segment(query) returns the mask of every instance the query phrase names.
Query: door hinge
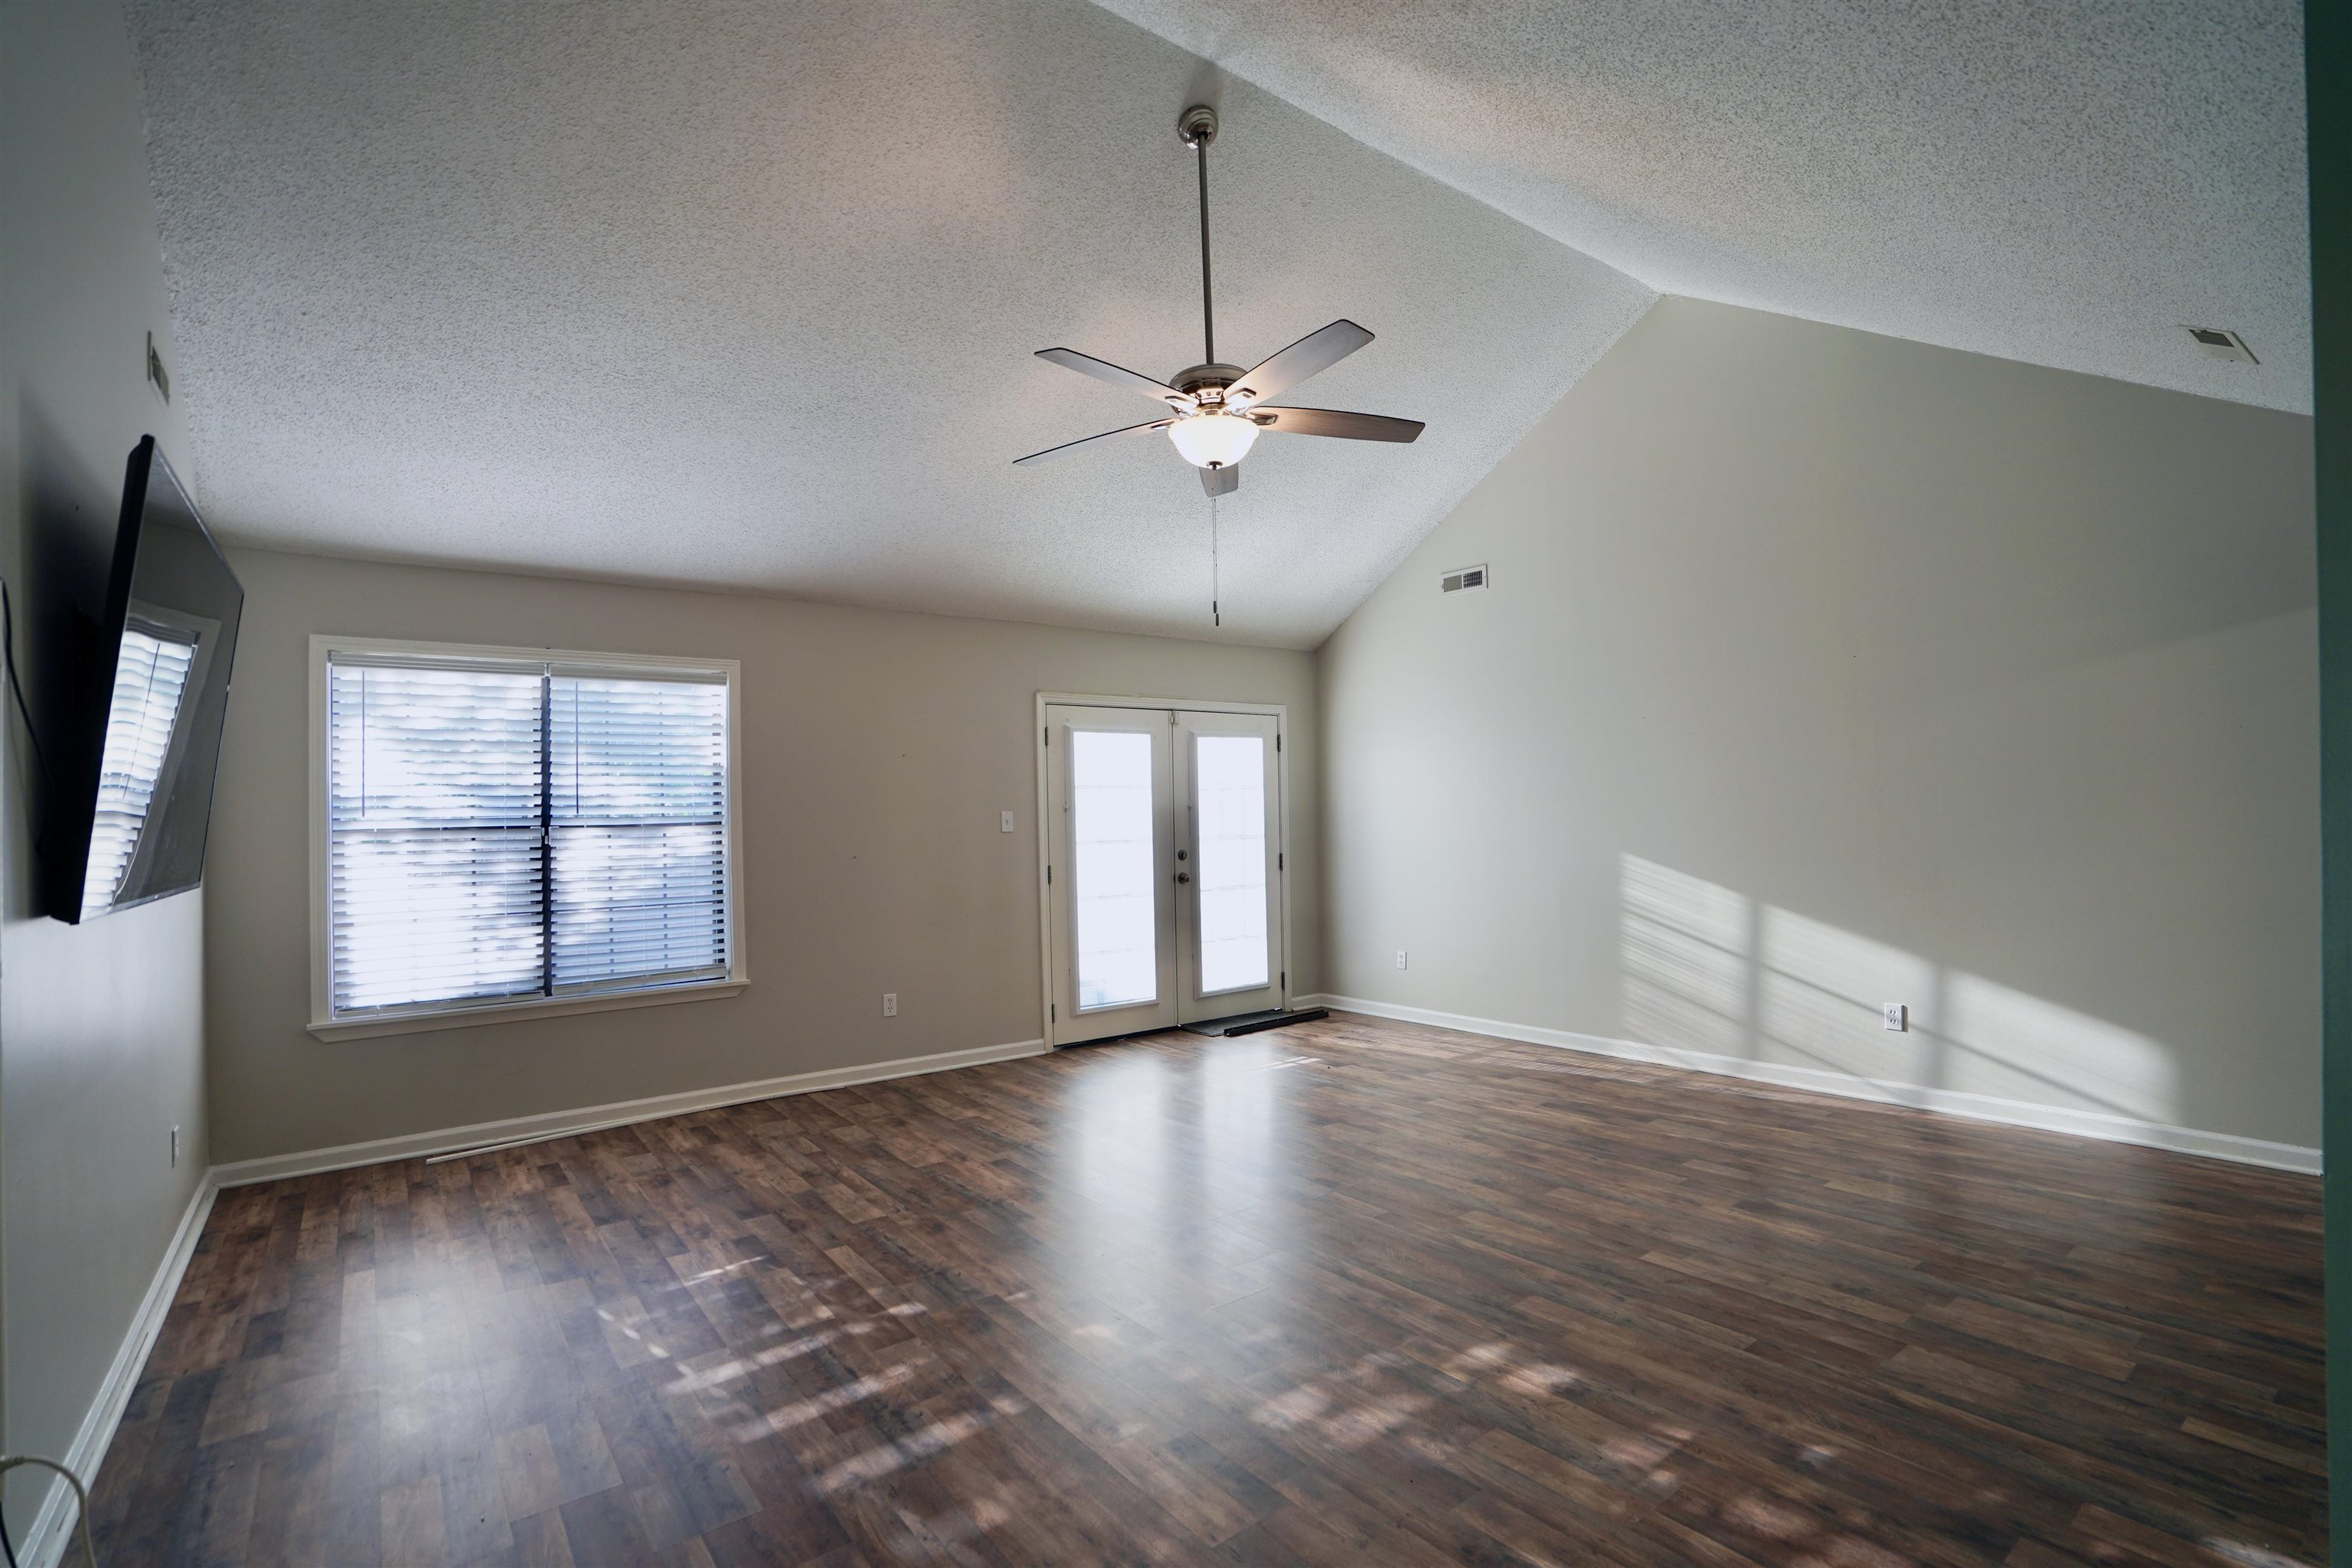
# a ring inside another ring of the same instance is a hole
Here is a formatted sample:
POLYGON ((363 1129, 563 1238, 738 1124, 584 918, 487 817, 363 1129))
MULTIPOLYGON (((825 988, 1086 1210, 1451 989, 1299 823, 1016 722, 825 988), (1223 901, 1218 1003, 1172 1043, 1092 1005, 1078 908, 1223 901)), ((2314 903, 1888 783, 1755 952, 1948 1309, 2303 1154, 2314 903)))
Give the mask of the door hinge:
POLYGON ((1046 880, 1049 886, 1053 884, 1053 872, 1050 864, 1046 868, 1046 880))
POLYGON ((1049 1022, 1057 1022, 1057 1005, 1049 1004, 1049 1022))
POLYGON ((1281 973, 1281 984, 1286 994, 1287 980, 1286 970, 1281 973))
POLYGON ((1041 744, 1050 747, 1050 726, 1046 726, 1043 732, 1041 740, 1041 744))
POLYGON ((1277 858, 1277 871, 1286 870, 1286 858, 1285 854, 1278 852, 1277 858))
POLYGON ((1281 733, 1277 731, 1276 739, 1276 747, 1277 752, 1281 752, 1283 748, 1282 743, 1283 739, 1281 733))

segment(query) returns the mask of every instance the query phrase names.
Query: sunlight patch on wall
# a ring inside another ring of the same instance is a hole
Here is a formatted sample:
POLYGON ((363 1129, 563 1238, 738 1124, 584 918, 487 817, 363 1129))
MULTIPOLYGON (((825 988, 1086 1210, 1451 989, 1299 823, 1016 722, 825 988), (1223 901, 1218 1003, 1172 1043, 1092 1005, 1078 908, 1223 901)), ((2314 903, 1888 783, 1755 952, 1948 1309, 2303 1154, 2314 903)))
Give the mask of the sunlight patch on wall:
POLYGON ((1622 857, 1621 941, 1625 1026, 1642 1042, 1720 1056, 1750 1056, 1754 918, 1752 901, 1727 889, 1632 856, 1622 857))
POLYGON ((1774 906, 1762 910, 1761 963, 1758 979, 1761 1045, 1767 1058, 1882 1081, 1918 1082, 1928 1067, 1928 1033, 1916 1026, 1934 994, 1935 965, 1916 955, 1774 906), (1907 1033, 1889 1033, 1882 1026, 1882 1005, 1890 999, 1906 1001, 1915 1009, 1915 1028, 1907 1033))
POLYGON ((1622 1026, 1634 1042, 1677 1051, 1835 1074, 1878 1087, 1879 1098, 1917 1102, 1919 1089, 1946 1090, 2172 1124, 2180 1117, 2179 1073, 2171 1051, 2158 1041, 2100 1019, 1648 860, 1621 856, 1620 938, 1622 1026), (1881 1009, 1891 1001, 1910 1008, 1908 1031, 1885 1030, 1881 1009))
POLYGON ((1942 1086, 1969 1092, 2047 1103, 2166 1122, 2178 1120, 2179 1077, 2169 1051, 2144 1036, 1974 975, 1956 973, 1948 977, 1941 1033, 1947 1045, 1942 1086))

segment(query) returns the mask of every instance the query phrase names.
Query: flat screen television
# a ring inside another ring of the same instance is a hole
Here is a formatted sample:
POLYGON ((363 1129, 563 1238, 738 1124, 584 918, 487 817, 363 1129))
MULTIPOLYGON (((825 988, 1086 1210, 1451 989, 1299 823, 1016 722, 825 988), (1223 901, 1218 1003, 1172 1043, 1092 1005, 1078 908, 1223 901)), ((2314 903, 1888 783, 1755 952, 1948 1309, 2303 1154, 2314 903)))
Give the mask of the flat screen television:
POLYGON ((62 801, 50 913, 73 924, 200 886, 219 748, 244 595, 193 502, 150 435, 131 453, 104 611, 74 685, 76 710, 58 783, 62 801))

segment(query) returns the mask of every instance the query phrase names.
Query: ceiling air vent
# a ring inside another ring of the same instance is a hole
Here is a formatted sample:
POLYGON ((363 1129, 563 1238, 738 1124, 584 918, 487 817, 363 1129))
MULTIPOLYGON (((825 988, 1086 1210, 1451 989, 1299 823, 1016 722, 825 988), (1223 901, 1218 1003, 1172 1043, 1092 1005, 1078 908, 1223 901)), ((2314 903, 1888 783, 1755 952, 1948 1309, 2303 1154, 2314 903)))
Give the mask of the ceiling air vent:
POLYGON ((2241 336, 2226 330, 2189 326, 2184 329, 2208 355, 2216 359, 2237 363, 2260 363, 2241 336))
POLYGON ((1441 578, 1441 591, 1449 594, 1470 590, 1484 589, 1487 584, 1488 574, 1486 565, 1481 564, 1445 572, 1441 578))

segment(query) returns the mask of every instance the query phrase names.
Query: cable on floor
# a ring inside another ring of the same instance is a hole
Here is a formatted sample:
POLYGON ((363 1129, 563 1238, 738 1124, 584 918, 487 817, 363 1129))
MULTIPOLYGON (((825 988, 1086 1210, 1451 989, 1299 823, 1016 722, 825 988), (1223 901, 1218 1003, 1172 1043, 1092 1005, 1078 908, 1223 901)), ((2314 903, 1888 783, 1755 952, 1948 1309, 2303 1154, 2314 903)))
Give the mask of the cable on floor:
MULTIPOLYGON (((77 1500, 79 1534, 89 1568, 99 1568, 89 1523, 88 1494, 82 1481, 73 1471, 58 1462, 39 1456, 12 1455, 0 1458, 0 1479, 16 1468, 29 1465, 44 1467, 65 1478, 72 1489, 77 1500)), ((5 1544, 9 1568, 20 1568, 11 1542, 6 1542, 4 1523, 0 1523, 0 1544, 5 1544)))

